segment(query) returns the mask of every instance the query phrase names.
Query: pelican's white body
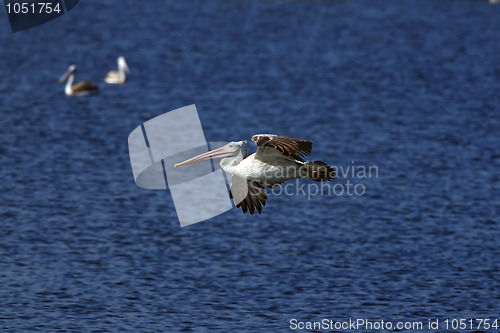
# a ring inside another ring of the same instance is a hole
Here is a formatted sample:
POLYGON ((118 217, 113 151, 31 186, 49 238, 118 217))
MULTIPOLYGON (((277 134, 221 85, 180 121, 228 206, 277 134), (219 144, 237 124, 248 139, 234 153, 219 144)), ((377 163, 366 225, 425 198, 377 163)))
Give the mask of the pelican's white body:
POLYGON ((220 161, 220 165, 223 170, 228 173, 248 180, 271 184, 280 183, 284 181, 293 179, 300 178, 299 169, 304 163, 283 155, 275 149, 271 148, 264 148, 259 151, 240 161, 233 158, 225 158, 220 161))
POLYGON ((65 90, 65 94, 68 96, 86 96, 98 93, 98 88, 88 81, 83 81, 78 83, 74 85, 73 84, 75 77, 76 66, 71 65, 67 71, 59 80, 60 83, 66 81, 65 90))
POLYGON ((118 71, 109 71, 105 78, 104 79, 105 82, 109 84, 123 84, 126 80, 126 73, 129 73, 130 71, 124 57, 119 57, 117 60, 118 71))

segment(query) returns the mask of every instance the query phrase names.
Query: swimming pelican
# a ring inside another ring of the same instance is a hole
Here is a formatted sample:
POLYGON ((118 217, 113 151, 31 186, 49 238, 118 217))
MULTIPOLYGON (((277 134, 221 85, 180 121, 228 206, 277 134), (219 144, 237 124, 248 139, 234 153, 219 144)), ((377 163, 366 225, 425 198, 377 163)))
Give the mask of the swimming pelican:
POLYGON ((67 80, 65 88, 65 94, 69 96, 85 96, 94 94, 98 93, 98 87, 94 85, 88 81, 84 81, 77 83, 74 86, 73 83, 75 77, 76 67, 75 65, 71 65, 68 69, 66 73, 59 79, 59 83, 62 83, 67 80))
POLYGON ((105 82, 109 84, 123 84, 126 80, 126 73, 130 73, 129 67, 128 66, 123 56, 119 56, 117 60, 118 67, 118 71, 109 71, 105 78, 104 79, 105 82))
POLYGON ((234 198, 237 207, 241 207, 244 214, 249 211, 252 216, 256 210, 261 215, 262 206, 266 204, 267 196, 265 189, 274 187, 290 179, 305 178, 320 182, 335 179, 335 171, 325 163, 321 161, 306 162, 303 158, 312 151, 312 142, 305 140, 269 134, 256 134, 251 139, 258 147, 255 153, 246 158, 247 152, 246 141, 231 142, 220 148, 199 155, 180 163, 174 165, 174 167, 220 158, 220 166, 226 172, 232 175, 230 196, 234 198))

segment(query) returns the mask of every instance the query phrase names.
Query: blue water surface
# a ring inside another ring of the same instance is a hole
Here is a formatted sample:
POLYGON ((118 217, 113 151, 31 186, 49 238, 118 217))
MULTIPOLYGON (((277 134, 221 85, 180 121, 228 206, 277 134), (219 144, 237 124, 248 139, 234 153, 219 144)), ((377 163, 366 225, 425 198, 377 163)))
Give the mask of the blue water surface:
MULTIPOLYGON (((455 318, 500 318, 500 6, 483 1, 388 0, 318 1, 211 0, 161 1, 81 1, 71 12, 39 27, 12 34, 4 8, 0 10, 0 322, 1 332, 314 332, 290 328, 290 320, 307 321, 360 319, 423 322, 440 319, 440 332, 448 331, 443 320, 455 318), (275 133, 314 141, 312 159, 343 167, 376 166, 377 173, 365 178, 341 174, 335 184, 363 184, 365 195, 271 195, 261 216, 249 216, 236 209, 204 222, 180 229, 169 191, 140 190, 134 183, 128 154, 127 135, 143 122, 165 112, 191 104, 197 105, 207 141, 247 140, 255 133, 275 133), (93 80, 101 89, 99 96, 87 98, 66 97, 57 80, 72 63, 78 66, 77 80, 93 80), (132 70, 126 85, 105 85, 102 79, 123 54, 132 70)), ((385 331, 359 328, 359 332, 385 331)))

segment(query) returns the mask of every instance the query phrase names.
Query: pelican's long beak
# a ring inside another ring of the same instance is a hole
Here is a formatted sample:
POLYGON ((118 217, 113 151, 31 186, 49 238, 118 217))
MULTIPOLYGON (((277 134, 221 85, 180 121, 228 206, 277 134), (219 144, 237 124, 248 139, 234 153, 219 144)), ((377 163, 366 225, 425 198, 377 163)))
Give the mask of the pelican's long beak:
POLYGON ((63 83, 68 77, 72 72, 73 71, 69 70, 67 71, 66 72, 66 73, 62 75, 60 79, 58 81, 59 83, 63 83))
POLYGON ((222 158, 233 156, 236 154, 233 150, 229 150, 226 146, 223 146, 223 147, 216 149, 210 151, 199 155, 180 163, 174 165, 174 167, 180 166, 183 165, 187 165, 201 162, 206 161, 213 159, 222 158))

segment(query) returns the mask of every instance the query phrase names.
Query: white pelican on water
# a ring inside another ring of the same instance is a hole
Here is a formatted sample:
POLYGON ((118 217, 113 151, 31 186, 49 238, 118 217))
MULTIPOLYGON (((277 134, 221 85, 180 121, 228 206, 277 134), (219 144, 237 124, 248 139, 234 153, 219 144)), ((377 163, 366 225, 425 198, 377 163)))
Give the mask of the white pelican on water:
POLYGON ((76 65, 71 65, 68 69, 66 73, 59 79, 59 83, 62 83, 67 80, 65 88, 65 94, 69 96, 85 96, 94 94, 98 93, 98 87, 88 81, 77 82, 74 86, 73 84, 75 76, 76 69, 76 65))
POLYGON ((312 142, 305 140, 282 136, 267 134, 258 134, 251 138, 256 144, 258 148, 255 153, 246 158, 247 150, 246 141, 231 142, 220 148, 202 154, 175 165, 174 167, 220 158, 220 166, 226 172, 232 175, 231 184, 231 197, 239 196, 237 201, 235 197, 236 207, 242 207, 243 214, 249 211, 252 216, 256 210, 260 214, 267 199, 266 188, 272 188, 288 180, 300 178, 305 178, 320 182, 335 179, 335 171, 325 163, 321 161, 306 162, 303 158, 312 151, 312 142), (245 192, 241 193, 242 180, 246 182, 245 192))
POLYGON ((109 84, 123 84, 126 80, 126 73, 130 73, 129 67, 128 66, 123 56, 121 56, 117 58, 118 71, 109 71, 105 78, 104 79, 105 82, 109 84))

